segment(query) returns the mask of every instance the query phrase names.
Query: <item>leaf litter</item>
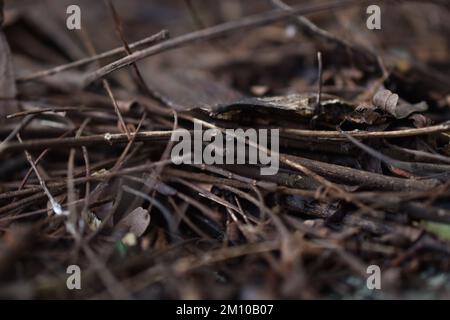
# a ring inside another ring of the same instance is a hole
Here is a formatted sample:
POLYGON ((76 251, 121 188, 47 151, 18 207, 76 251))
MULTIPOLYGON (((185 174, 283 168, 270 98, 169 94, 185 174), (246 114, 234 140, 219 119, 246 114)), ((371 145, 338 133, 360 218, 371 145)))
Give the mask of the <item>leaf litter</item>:
POLYGON ((361 1, 288 5, 283 1, 232 1, 235 6, 213 1, 190 1, 188 6, 172 1, 46 1, 1 3, 0 64, 0 298, 167 298, 244 299, 305 298, 449 298, 450 245, 449 238, 450 214, 450 159, 449 26, 445 22, 449 7, 438 1, 419 1, 409 4, 380 3, 383 15, 381 32, 366 29, 361 1), (274 176, 262 176, 258 166, 247 164, 175 165, 170 160, 171 134, 180 127, 191 131, 198 122, 218 130, 229 128, 280 129, 280 171, 274 176), (65 28, 65 8, 72 3, 82 7, 83 31, 70 31, 65 28), (83 271, 83 291, 65 290, 66 267, 76 263, 83 271), (367 266, 378 265, 382 271, 382 291, 366 288, 367 266), (361 26, 349 28, 343 21, 361 26))

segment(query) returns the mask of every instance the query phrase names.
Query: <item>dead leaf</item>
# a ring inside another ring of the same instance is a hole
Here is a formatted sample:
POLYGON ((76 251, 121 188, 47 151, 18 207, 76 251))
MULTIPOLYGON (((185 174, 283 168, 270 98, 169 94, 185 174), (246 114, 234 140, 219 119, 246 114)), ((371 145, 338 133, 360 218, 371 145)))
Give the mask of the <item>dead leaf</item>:
POLYGON ((119 222, 116 229, 120 232, 124 231, 125 235, 130 232, 133 233, 136 237, 140 237, 144 233, 148 226, 150 222, 150 215, 148 210, 141 208, 143 207, 138 207, 131 212, 127 215, 119 222))
POLYGON ((428 106, 426 102, 422 102, 415 104, 410 104, 404 101, 401 101, 397 94, 393 93, 389 90, 381 90, 376 93, 373 98, 373 104, 381 110, 393 116, 398 119, 402 119, 407 117, 413 113, 418 112, 423 112, 427 110, 428 106))
POLYGON ((395 114, 395 109, 397 105, 399 100, 399 96, 397 94, 393 93, 389 90, 382 90, 380 91, 379 91, 374 95, 373 100, 374 105, 384 111, 393 115, 395 114))
MULTIPOLYGON (((314 93, 302 93, 300 94, 291 94, 282 96, 264 97, 251 97, 236 101, 232 103, 219 105, 211 111, 211 116, 228 120, 242 118, 246 113, 250 113, 250 117, 254 120, 257 115, 264 116, 272 119, 279 117, 288 116, 291 120, 292 117, 307 118, 313 117, 316 113, 316 105, 317 95, 314 93)), ((327 115, 334 118, 343 117, 354 110, 354 106, 350 103, 333 95, 327 94, 321 94, 321 105, 327 115)))
POLYGON ((1 28, 1 24, 3 21, 3 0, 0 3, 0 122, 5 118, 7 114, 13 113, 17 111, 17 103, 13 100, 16 96, 17 91, 16 88, 14 71, 10 49, 6 39, 1 28))
POLYGON ((368 124, 372 125, 374 124, 383 123, 386 119, 378 112, 376 112, 376 107, 371 104, 367 103, 362 103, 355 108, 355 111, 346 116, 345 120, 351 123, 364 124, 368 124))
POLYGON ((432 124, 432 123, 431 119, 421 114, 414 114, 410 116, 409 115, 408 119, 412 120, 416 128, 421 128, 426 127, 432 124))
POLYGON ((143 76, 146 82, 154 89, 165 97, 170 97, 173 107, 178 111, 182 111, 187 109, 200 108, 208 110, 217 105, 224 103, 230 103, 237 100, 242 99, 242 94, 222 83, 217 81, 205 72, 191 69, 184 69, 166 70, 152 69, 152 71, 144 74, 143 76))

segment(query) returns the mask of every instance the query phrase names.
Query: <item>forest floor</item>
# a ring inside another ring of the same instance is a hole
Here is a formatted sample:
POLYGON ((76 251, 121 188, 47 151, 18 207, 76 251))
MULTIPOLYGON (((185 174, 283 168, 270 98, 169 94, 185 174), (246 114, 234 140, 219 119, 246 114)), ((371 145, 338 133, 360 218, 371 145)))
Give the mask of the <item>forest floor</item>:
POLYGON ((18 299, 343 299, 450 299, 450 7, 447 1, 370 1, 375 7, 364 1, 321 1, 247 0, 101 1, 73 0, 5 1, 0 1, 0 213, 0 297, 18 299), (173 155, 178 143, 172 139, 176 133, 186 135, 213 152, 215 162, 176 163, 173 155), (235 156, 225 162, 217 160, 233 148, 219 144, 225 141, 240 142, 224 129, 260 130, 271 135, 241 141, 248 152, 240 163, 235 156), (276 174, 268 174, 261 153, 270 159, 276 174), (211 137, 197 136, 199 126, 211 137), (252 153, 259 155, 258 161, 250 161, 252 153))

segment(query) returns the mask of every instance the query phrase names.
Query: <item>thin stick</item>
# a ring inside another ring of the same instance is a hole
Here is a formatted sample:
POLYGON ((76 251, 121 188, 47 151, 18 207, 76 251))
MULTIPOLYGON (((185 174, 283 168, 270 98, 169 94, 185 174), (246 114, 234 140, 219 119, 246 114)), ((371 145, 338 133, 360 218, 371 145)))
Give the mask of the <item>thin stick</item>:
POLYGON ((6 118, 9 119, 26 116, 29 115, 33 115, 40 114, 48 112, 55 112, 53 113, 60 112, 77 112, 98 111, 104 111, 104 109, 100 108, 93 108, 81 106, 75 107, 71 107, 67 106, 69 107, 52 107, 39 109, 35 109, 23 111, 7 115, 6 118))
MULTIPOLYGON (((76 148, 71 148, 69 154, 68 166, 67 171, 67 183, 68 203, 71 203, 71 205, 68 205, 68 210, 74 224, 78 222, 78 218, 75 205, 73 205, 76 201, 75 187, 74 180, 74 165, 76 152, 76 148)), ((76 133, 76 137, 80 137, 83 131, 91 119, 87 118, 81 125, 76 133)))
MULTIPOLYGON (((62 209, 61 205, 57 202, 50 192, 46 185, 46 184, 38 170, 32 157, 30 153, 26 150, 24 150, 24 152, 28 161, 33 169, 39 181, 41 186, 48 198, 51 204, 53 210, 56 215, 68 215, 68 211, 62 209)), ((21 140, 20 134, 17 134, 17 138, 22 144, 22 138, 21 140)))
MULTIPOLYGON (((387 131, 370 132, 364 131, 351 131, 345 132, 353 137, 358 138, 395 138, 416 136, 425 135, 450 131, 450 120, 441 124, 422 128, 417 128, 387 131)), ((280 128, 280 134, 285 133, 292 135, 294 137, 311 137, 318 138, 337 139, 342 138, 341 132, 337 131, 306 130, 300 129, 292 129, 288 128, 286 129, 280 128)))
POLYGON ((278 186, 274 183, 262 181, 260 181, 242 176, 232 172, 225 170, 224 169, 212 166, 202 165, 191 164, 191 166, 217 174, 228 178, 229 179, 234 179, 245 183, 250 185, 251 186, 258 186, 264 189, 269 190, 273 190, 278 186))
POLYGON ((389 146, 389 148, 412 155, 417 158, 415 159, 418 160, 420 159, 418 158, 436 161, 443 162, 450 164, 450 157, 447 157, 440 154, 429 153, 429 152, 419 150, 415 150, 402 147, 389 143, 386 141, 384 141, 385 145, 389 146))
POLYGON ((320 51, 317 53, 318 65, 318 91, 316 104, 319 109, 320 111, 321 109, 321 104, 322 84, 322 71, 323 73, 322 67, 322 55, 320 51))
MULTIPOLYGON (((126 40, 125 35, 123 29, 123 23, 114 5, 111 0, 105 0, 106 5, 110 8, 114 21, 117 33, 128 56, 132 54, 132 50, 126 40)), ((138 85, 142 90, 151 96, 153 96, 153 94, 147 85, 137 65, 138 64, 133 63, 132 66, 137 79, 138 85)))
POLYGON ((131 136, 128 128, 120 111, 117 101, 114 96, 111 88, 108 81, 107 80, 103 80, 103 85, 109 96, 111 100, 114 107, 114 109, 118 117, 120 123, 124 130, 129 141, 131 140, 131 136))
POLYGON ((0 155, 2 151, 8 143, 10 141, 25 127, 34 119, 34 116, 32 115, 27 115, 20 123, 20 124, 15 127, 11 133, 7 136, 5 140, 3 140, 0 144, 0 155))
MULTIPOLYGON (((33 139, 22 142, 24 143, 9 142, 4 144, 0 152, 21 150, 28 149, 44 149, 48 147, 63 147, 86 146, 103 144, 110 145, 124 143, 128 141, 126 134, 113 134, 108 133, 97 135, 85 136, 77 138, 67 138, 33 139)), ((371 132, 363 131, 351 131, 345 132, 353 137, 358 138, 395 138, 416 136, 440 133, 450 131, 450 121, 438 125, 421 128, 416 128, 399 130, 371 132)), ((336 131, 307 130, 299 129, 285 129, 281 128, 279 133, 294 138, 317 138, 343 140, 342 132, 336 131)), ((130 133, 131 136, 136 135, 135 142, 144 141, 165 142, 176 132, 174 131, 144 131, 137 133, 130 133)), ((180 115, 180 118, 186 118, 180 115)))
MULTIPOLYGON (((22 190, 25 186, 33 170, 34 169, 30 168, 25 175, 18 189, 16 190, 18 191, 22 190)), ((45 156, 50 150, 51 149, 47 148, 36 158, 35 162, 36 166, 45 156)), ((62 137, 61 138, 66 136, 72 132, 73 131, 69 131, 60 136, 62 137)))
MULTIPOLYGON (((131 139, 130 133, 121 113, 117 101, 114 96, 111 87, 109 83, 106 79, 103 79, 102 83, 114 107, 114 109, 118 117, 120 125, 122 126, 127 136, 128 140, 132 140, 131 139)), ((95 47, 88 33, 83 29, 82 33, 81 34, 88 53, 95 57, 96 53, 95 47)), ((101 65, 98 60, 96 65, 101 66, 101 65)))
POLYGON ((396 191, 401 190, 429 190, 437 185, 437 180, 432 180, 422 181, 418 180, 397 178, 398 177, 391 177, 375 173, 323 162, 300 157, 297 156, 285 155, 285 157, 308 168, 317 173, 330 179, 342 181, 344 183, 355 184, 365 188, 379 188, 379 189, 396 191))
MULTIPOLYGON (((111 57, 121 54, 126 53, 124 47, 120 47, 89 57, 85 58, 63 65, 58 66, 50 69, 41 71, 17 78, 16 81, 20 83, 21 82, 25 82, 35 80, 56 74, 67 70, 72 69, 83 66, 92 62, 111 57)), ((132 49, 141 47, 145 45, 152 45, 159 42, 163 41, 169 38, 169 33, 167 30, 163 30, 158 33, 128 45, 132 49)))

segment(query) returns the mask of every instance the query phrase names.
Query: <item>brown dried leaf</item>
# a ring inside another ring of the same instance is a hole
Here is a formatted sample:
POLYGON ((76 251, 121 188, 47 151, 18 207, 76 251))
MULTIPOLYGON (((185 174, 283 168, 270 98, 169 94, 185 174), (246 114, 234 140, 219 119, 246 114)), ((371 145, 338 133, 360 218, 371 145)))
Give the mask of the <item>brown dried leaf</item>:
POLYGON ((117 226, 117 229, 122 231, 123 229, 125 232, 125 234, 129 232, 133 233, 136 237, 140 237, 144 233, 148 226, 150 222, 150 215, 148 210, 141 208, 143 207, 138 207, 131 212, 120 221, 117 226))
POLYGON ((402 119, 407 117, 413 113, 426 111, 428 109, 428 105, 424 102, 422 102, 415 104, 410 104, 400 100, 397 94, 393 93, 389 90, 382 90, 377 92, 373 98, 374 105, 383 111, 393 116, 398 119, 402 119))
POLYGON ((351 123, 365 124, 369 124, 371 125, 384 122, 385 118, 379 113, 375 111, 376 107, 371 104, 366 103, 362 103, 355 108, 355 111, 345 117, 345 120, 351 123))
POLYGON ((373 98, 373 102, 375 106, 386 112, 395 116, 395 110, 397 106, 399 100, 399 96, 398 95, 393 93, 389 90, 381 90, 376 93, 373 98))
POLYGON ((422 102, 415 104, 411 104, 404 102, 400 102, 395 109, 395 111, 393 115, 398 119, 403 119, 416 112, 423 112, 427 110, 428 108, 428 104, 427 106, 426 102, 422 102))
POLYGON ((432 124, 432 120, 427 117, 421 114, 414 114, 410 116, 407 118, 413 121, 415 127, 417 128, 421 128, 426 127, 432 124))
MULTIPOLYGON (((15 101, 11 100, 15 98, 16 94, 16 88, 14 71, 10 49, 2 30, 0 29, 0 117, 0 121, 4 120, 6 115, 17 111, 17 105, 15 101)), ((1 17, 0 20, 0 27, 1 29, 1 23, 3 19, 3 5, 1 1, 0 6, 1 17)))
MULTIPOLYGON (((242 99, 229 104, 223 104, 218 106, 212 110, 211 115, 222 119, 228 119, 239 118, 242 113, 249 112, 256 113, 260 115, 268 115, 270 119, 279 116, 297 116, 303 118, 311 118, 316 112, 316 107, 317 95, 314 93, 303 93, 299 94, 293 94, 281 96, 265 97, 251 97, 242 99)), ((335 96, 328 94, 321 94, 321 106, 325 109, 327 114, 335 116, 335 118, 342 117, 354 110, 354 106, 348 102, 335 96)))
POLYGON ((242 94, 231 88, 229 86, 218 81, 205 72, 191 69, 185 69, 165 70, 153 69, 152 71, 143 74, 145 81, 154 89, 165 97, 170 97, 173 107, 178 111, 182 111, 187 109, 200 108, 208 110, 222 103, 230 103, 237 100, 242 99, 242 94))

